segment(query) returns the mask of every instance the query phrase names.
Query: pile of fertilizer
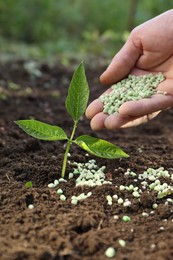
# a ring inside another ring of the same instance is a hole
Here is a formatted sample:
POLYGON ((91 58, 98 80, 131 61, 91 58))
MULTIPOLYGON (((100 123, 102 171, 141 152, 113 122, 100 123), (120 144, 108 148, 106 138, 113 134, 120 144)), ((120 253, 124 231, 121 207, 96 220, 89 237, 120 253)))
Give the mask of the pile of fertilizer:
MULTIPOLYGON (((139 100, 141 99, 150 97, 157 93, 161 92, 157 92, 156 88, 160 82, 161 83, 165 79, 164 75, 161 73, 157 73, 159 74, 148 74, 141 76, 139 76, 129 75, 128 78, 122 80, 111 87, 112 91, 109 93, 105 94, 100 97, 100 99, 103 103, 103 112, 108 114, 111 115, 117 113, 118 113, 120 106, 124 103, 128 101, 132 101, 139 100)), ((165 94, 167 93, 162 93, 165 94)))

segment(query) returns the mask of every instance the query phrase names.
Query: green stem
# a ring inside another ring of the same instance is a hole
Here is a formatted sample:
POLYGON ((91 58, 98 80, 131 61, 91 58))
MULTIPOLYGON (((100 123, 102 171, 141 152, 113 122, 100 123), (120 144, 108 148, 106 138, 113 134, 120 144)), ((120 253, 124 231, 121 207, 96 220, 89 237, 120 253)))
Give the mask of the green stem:
POLYGON ((61 177, 64 178, 66 169, 68 155, 71 145, 73 141, 73 139, 77 126, 77 122, 74 122, 74 124, 72 132, 70 138, 67 143, 66 149, 64 155, 62 170, 61 177))

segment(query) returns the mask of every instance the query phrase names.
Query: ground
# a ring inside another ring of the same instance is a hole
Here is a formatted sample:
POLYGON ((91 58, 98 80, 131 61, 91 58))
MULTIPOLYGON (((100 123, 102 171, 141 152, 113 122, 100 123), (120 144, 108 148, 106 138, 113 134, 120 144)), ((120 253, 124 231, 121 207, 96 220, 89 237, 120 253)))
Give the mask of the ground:
MULTIPOLYGON (((72 128, 72 122, 65 109, 64 104, 69 83, 73 72, 73 68, 69 69, 56 65, 41 64, 37 67, 27 61, 22 60, 0 64, 0 191, 1 224, 0 233, 0 256, 1 260, 66 259, 102 260, 108 258, 104 253, 109 246, 114 247, 116 254, 113 259, 168 260, 173 258, 173 205, 167 202, 167 198, 172 198, 171 194, 161 199, 157 198, 156 194, 152 191, 142 193, 140 200, 132 197, 130 193, 119 189, 120 185, 134 184, 140 186, 139 180, 123 175, 128 168, 139 175, 149 167, 156 168, 163 167, 173 174, 173 110, 164 111, 159 116, 149 123, 130 129, 122 130, 93 132, 90 128, 88 120, 84 117, 80 120, 76 135, 86 134, 105 139, 117 145, 131 156, 128 158, 111 160, 89 157, 76 146, 72 147, 70 161, 85 162, 91 158, 94 158, 99 166, 106 165, 106 179, 111 180, 113 184, 107 184, 93 188, 75 186, 75 178, 68 180, 68 173, 72 170, 72 166, 68 164, 66 178, 68 183, 62 183, 58 186, 63 190, 67 198, 64 202, 60 200, 56 190, 46 187, 49 183, 60 177, 65 142, 49 142, 39 141, 28 136, 15 125, 14 120, 33 118, 52 124, 61 126, 69 134, 72 128), (108 205, 106 195, 115 195, 132 200, 132 207, 125 207, 114 201, 112 205, 108 205), (76 205, 71 204, 70 196, 92 191, 92 196, 76 205), (130 216, 131 221, 125 223, 121 218, 126 215, 130 216), (25 187, 26 181, 32 181, 34 187, 30 188, 25 187), (126 243, 125 247, 120 246, 119 239, 123 239, 126 243), (34 204, 33 210, 28 208, 28 204, 34 204), (158 204, 157 208, 153 210, 153 204, 158 204)), ((92 68, 87 67, 86 72, 91 91, 90 100, 96 98, 106 88, 99 83, 99 76, 104 68, 92 68)))

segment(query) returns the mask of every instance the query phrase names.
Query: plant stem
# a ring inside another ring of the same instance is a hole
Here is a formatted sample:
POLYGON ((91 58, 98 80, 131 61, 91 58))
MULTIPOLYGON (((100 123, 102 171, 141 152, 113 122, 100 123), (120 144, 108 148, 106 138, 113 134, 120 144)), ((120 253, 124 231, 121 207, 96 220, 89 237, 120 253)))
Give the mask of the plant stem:
POLYGON ((67 143, 66 149, 64 155, 63 164, 62 168, 61 177, 64 178, 66 169, 68 155, 71 145, 73 141, 73 139, 77 126, 77 122, 74 122, 73 128, 70 138, 67 143))

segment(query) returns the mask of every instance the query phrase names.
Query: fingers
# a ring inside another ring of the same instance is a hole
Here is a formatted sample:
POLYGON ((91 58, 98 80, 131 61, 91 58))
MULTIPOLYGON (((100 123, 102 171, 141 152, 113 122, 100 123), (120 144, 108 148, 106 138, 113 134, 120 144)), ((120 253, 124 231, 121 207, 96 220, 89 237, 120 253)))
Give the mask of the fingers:
POLYGON ((166 79, 165 81, 161 82, 157 88, 157 90, 160 90, 164 92, 168 92, 166 93, 172 96, 173 96, 173 80, 171 79, 166 79))
POLYGON ((97 130, 101 130, 105 128, 110 130, 114 130, 120 128, 127 128, 134 127, 147 122, 157 116, 161 111, 157 111, 157 112, 147 115, 140 117, 135 117, 131 116, 125 117, 120 116, 120 114, 116 114, 109 116, 108 115, 101 112, 92 118, 91 122, 90 124, 92 129, 96 131, 97 130))
POLYGON ((103 104, 99 98, 95 100, 87 107, 85 114, 88 119, 89 119, 93 118, 97 113, 98 115, 98 113, 103 111, 103 104))
POLYGON ((106 128, 111 130, 119 128, 125 128, 135 126, 147 122, 153 118, 161 111, 173 106, 173 80, 168 79, 159 84, 157 89, 168 93, 168 95, 160 94, 156 94, 150 98, 147 98, 136 101, 129 101, 123 104, 120 108, 118 114, 109 115, 102 112, 103 110, 103 104, 99 98, 92 102, 89 106, 86 111, 86 115, 88 119, 91 119, 91 128, 94 130, 100 130, 106 128))
POLYGON ((118 81, 128 75, 130 71, 131 71, 140 55, 140 50, 133 44, 132 37, 129 37, 128 41, 125 44, 119 52, 117 53, 108 67, 105 72, 101 75, 100 80, 103 84, 108 85, 110 85, 118 81))
POLYGON ((105 128, 105 124, 104 124, 107 118, 109 117, 108 114, 106 114, 102 112, 99 113, 93 117, 90 123, 91 129, 97 131, 95 130, 100 130, 105 128))
POLYGON ((134 127, 147 122, 149 121, 158 115, 161 111, 157 111, 157 112, 147 115, 139 117, 135 117, 131 116, 125 117, 120 116, 120 114, 119 114, 115 116, 111 116, 106 119, 104 123, 104 125, 107 129, 112 130, 114 130, 120 128, 127 128, 134 127))
POLYGON ((142 99, 138 101, 130 101, 125 103, 120 107, 119 112, 121 116, 136 116, 138 117, 150 114, 154 112, 166 109, 173 106, 173 97, 169 95, 157 94, 150 98, 148 98, 142 99))
MULTIPOLYGON (((89 119, 93 118, 96 114, 103 111, 103 104, 100 99, 100 98, 96 99, 87 107, 85 114, 88 119, 89 119)), ((108 89, 101 95, 107 94, 105 93, 110 93, 112 91, 110 87, 109 89, 108 89)))
POLYGON ((106 118, 105 122, 104 123, 104 127, 111 130, 116 129, 121 127, 122 128, 133 127, 143 123, 147 122, 156 116, 161 111, 173 106, 173 97, 169 95, 157 94, 151 98, 143 99, 142 99, 138 101, 130 101, 125 103, 120 107, 118 115, 112 115, 106 118))
POLYGON ((157 111, 166 109, 173 106, 173 80, 169 79, 166 79, 166 80, 160 83, 157 89, 163 92, 165 92, 169 95, 157 94, 149 98, 142 99, 138 101, 130 101, 125 103, 120 107, 119 112, 121 116, 142 116, 150 114, 157 111))
POLYGON ((127 123, 122 125, 121 128, 125 128, 134 127, 147 122, 149 121, 158 115, 161 111, 158 111, 151 114, 147 115, 146 115, 130 121, 127 123))
POLYGON ((120 107, 119 112, 118 114, 109 115, 102 112, 103 106, 101 101, 97 100, 96 99, 94 106, 98 109, 94 111, 92 115, 90 111, 91 127, 94 130, 100 130, 106 128, 110 130, 116 129, 121 127, 125 128, 126 127, 130 127, 139 125, 139 124, 147 122, 153 118, 161 111, 173 106, 173 97, 169 95, 157 94, 151 98, 142 99, 138 101, 130 101, 125 103, 120 107))
POLYGON ((137 119, 139 117, 127 116, 126 117, 119 115, 121 114, 114 114, 109 116, 105 119, 104 123, 104 127, 110 130, 118 129, 119 128, 137 119))

